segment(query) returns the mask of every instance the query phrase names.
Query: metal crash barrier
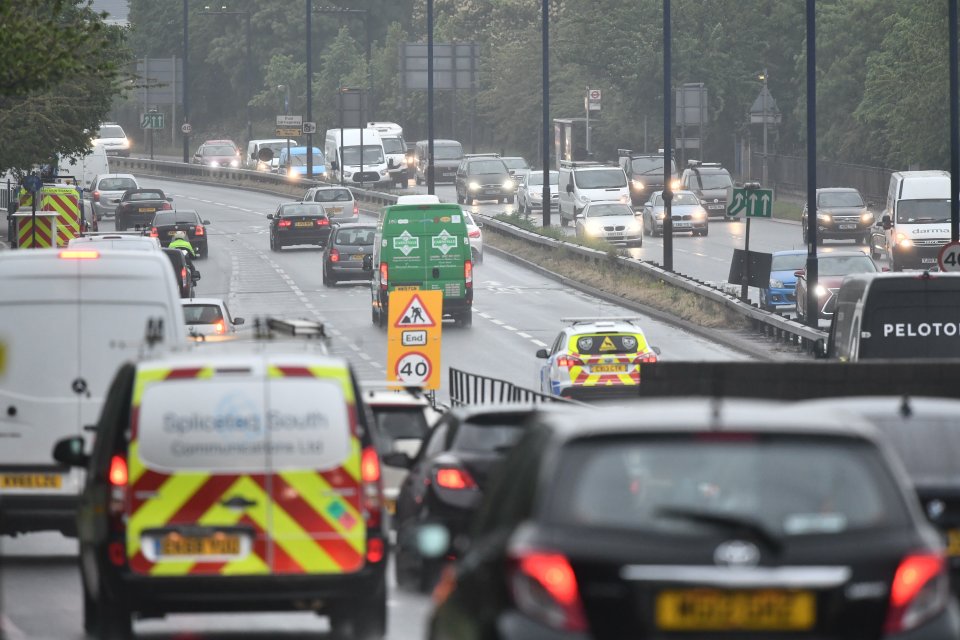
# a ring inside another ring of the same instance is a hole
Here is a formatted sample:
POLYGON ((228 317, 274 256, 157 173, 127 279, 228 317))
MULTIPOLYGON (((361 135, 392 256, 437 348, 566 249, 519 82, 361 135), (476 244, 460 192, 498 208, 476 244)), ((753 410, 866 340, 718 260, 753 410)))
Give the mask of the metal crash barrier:
POLYGON ((507 403, 541 403, 556 402, 579 405, 583 403, 568 399, 542 393, 516 385, 507 381, 467 372, 451 367, 449 371, 449 395, 453 406, 500 404, 507 403))

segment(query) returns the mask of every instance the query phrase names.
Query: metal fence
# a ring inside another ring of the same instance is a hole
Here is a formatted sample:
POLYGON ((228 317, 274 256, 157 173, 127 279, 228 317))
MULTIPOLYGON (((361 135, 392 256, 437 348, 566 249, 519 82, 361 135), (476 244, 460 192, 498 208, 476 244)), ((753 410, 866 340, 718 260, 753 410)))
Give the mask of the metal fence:
MULTIPOLYGON (((884 168, 824 161, 817 161, 817 187, 852 187, 858 189, 866 201, 871 202, 879 208, 885 200, 891 174, 895 171, 884 168)), ((804 198, 806 194, 807 177, 805 157, 785 156, 768 154, 767 159, 768 186, 774 189, 779 193, 804 198)), ((744 178, 755 181, 762 181, 763 169, 763 153, 754 151, 751 158, 749 175, 744 178)))
POLYGON ((571 404, 583 404, 572 400, 542 393, 516 385, 507 381, 471 373, 451 367, 449 371, 449 393, 452 406, 479 405, 513 403, 538 403, 559 402, 571 404))

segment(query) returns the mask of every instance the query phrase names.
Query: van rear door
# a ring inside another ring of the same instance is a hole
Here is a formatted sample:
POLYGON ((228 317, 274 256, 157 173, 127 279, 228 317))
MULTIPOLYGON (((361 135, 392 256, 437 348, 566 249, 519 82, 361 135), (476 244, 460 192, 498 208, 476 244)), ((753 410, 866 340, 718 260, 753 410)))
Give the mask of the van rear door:
POLYGON ((462 300, 468 294, 465 279, 466 268, 472 271, 472 265, 465 268, 465 263, 472 261, 465 221, 459 207, 452 210, 448 208, 431 218, 425 218, 420 226, 421 244, 425 247, 426 255, 425 276, 423 290, 439 290, 443 292, 445 300, 450 299, 462 300))

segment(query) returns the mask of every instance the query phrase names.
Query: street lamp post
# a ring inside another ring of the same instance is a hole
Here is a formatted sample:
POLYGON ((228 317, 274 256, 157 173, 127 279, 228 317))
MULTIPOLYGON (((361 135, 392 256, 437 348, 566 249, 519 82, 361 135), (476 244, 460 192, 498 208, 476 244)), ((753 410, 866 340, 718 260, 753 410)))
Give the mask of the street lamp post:
POLYGON ((663 84, 664 118, 663 128, 664 134, 664 186, 662 196, 664 203, 663 240, 664 270, 673 271, 672 187, 671 159, 672 155, 672 112, 671 95, 672 91, 671 80, 671 13, 670 0, 663 0, 663 84))
POLYGON ((189 25, 188 0, 183 0, 182 6, 183 18, 183 39, 182 37, 183 51, 182 55, 183 63, 182 77, 183 85, 183 108, 182 110, 184 123, 183 134, 183 163, 189 162, 189 152, 190 136, 186 127, 189 123, 189 66, 188 62, 189 58, 189 25))
POLYGON ((767 70, 765 67, 759 78, 763 83, 762 97, 763 142, 762 185, 768 185, 768 161, 767 157, 768 149, 768 110, 767 105, 768 87, 767 89, 768 75, 767 70))
MULTIPOLYGON (((245 53, 245 80, 246 106, 245 110, 247 125, 247 140, 252 139, 252 121, 250 107, 250 102, 252 98, 251 91, 251 78, 252 74, 251 55, 251 12, 247 10, 228 10, 226 5, 221 5, 219 9, 212 10, 208 4, 199 15, 239 16, 243 16, 245 25, 245 38, 246 42, 245 53)), ((186 70, 186 61, 184 65, 186 70)))
POLYGON ((550 160, 549 117, 550 112, 549 105, 549 0, 542 0, 542 132, 541 136, 542 152, 543 174, 542 203, 542 225, 545 229, 551 225, 550 160))
MULTIPOLYGON (((290 85, 278 85, 276 90, 285 91, 284 114, 289 116, 290 112, 290 85)), ((289 136, 285 136, 288 155, 287 156, 287 162, 291 164, 290 145, 290 141, 289 136)), ((287 171, 289 171, 288 167, 287 171)))

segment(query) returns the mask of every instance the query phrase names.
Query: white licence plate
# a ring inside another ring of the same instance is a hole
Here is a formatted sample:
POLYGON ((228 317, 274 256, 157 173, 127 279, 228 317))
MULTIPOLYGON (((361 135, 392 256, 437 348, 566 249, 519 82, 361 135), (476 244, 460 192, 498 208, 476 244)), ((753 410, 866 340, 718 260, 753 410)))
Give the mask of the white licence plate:
POLYGON ((852 230, 857 228, 857 224, 841 224, 840 226, 839 224, 839 229, 844 230, 852 230))
POLYGON ((691 224, 690 222, 674 222, 673 225, 676 228, 688 228, 692 225, 691 224))
POLYGON ((624 235, 624 233, 618 232, 610 232, 606 234, 607 237, 614 238, 622 238, 624 235))
POLYGON ((936 263, 938 262, 937 258, 921 258, 921 263, 936 263))
POLYGON ((726 208, 724 204, 713 204, 711 205, 707 205, 707 208, 713 210, 717 210, 726 208))

